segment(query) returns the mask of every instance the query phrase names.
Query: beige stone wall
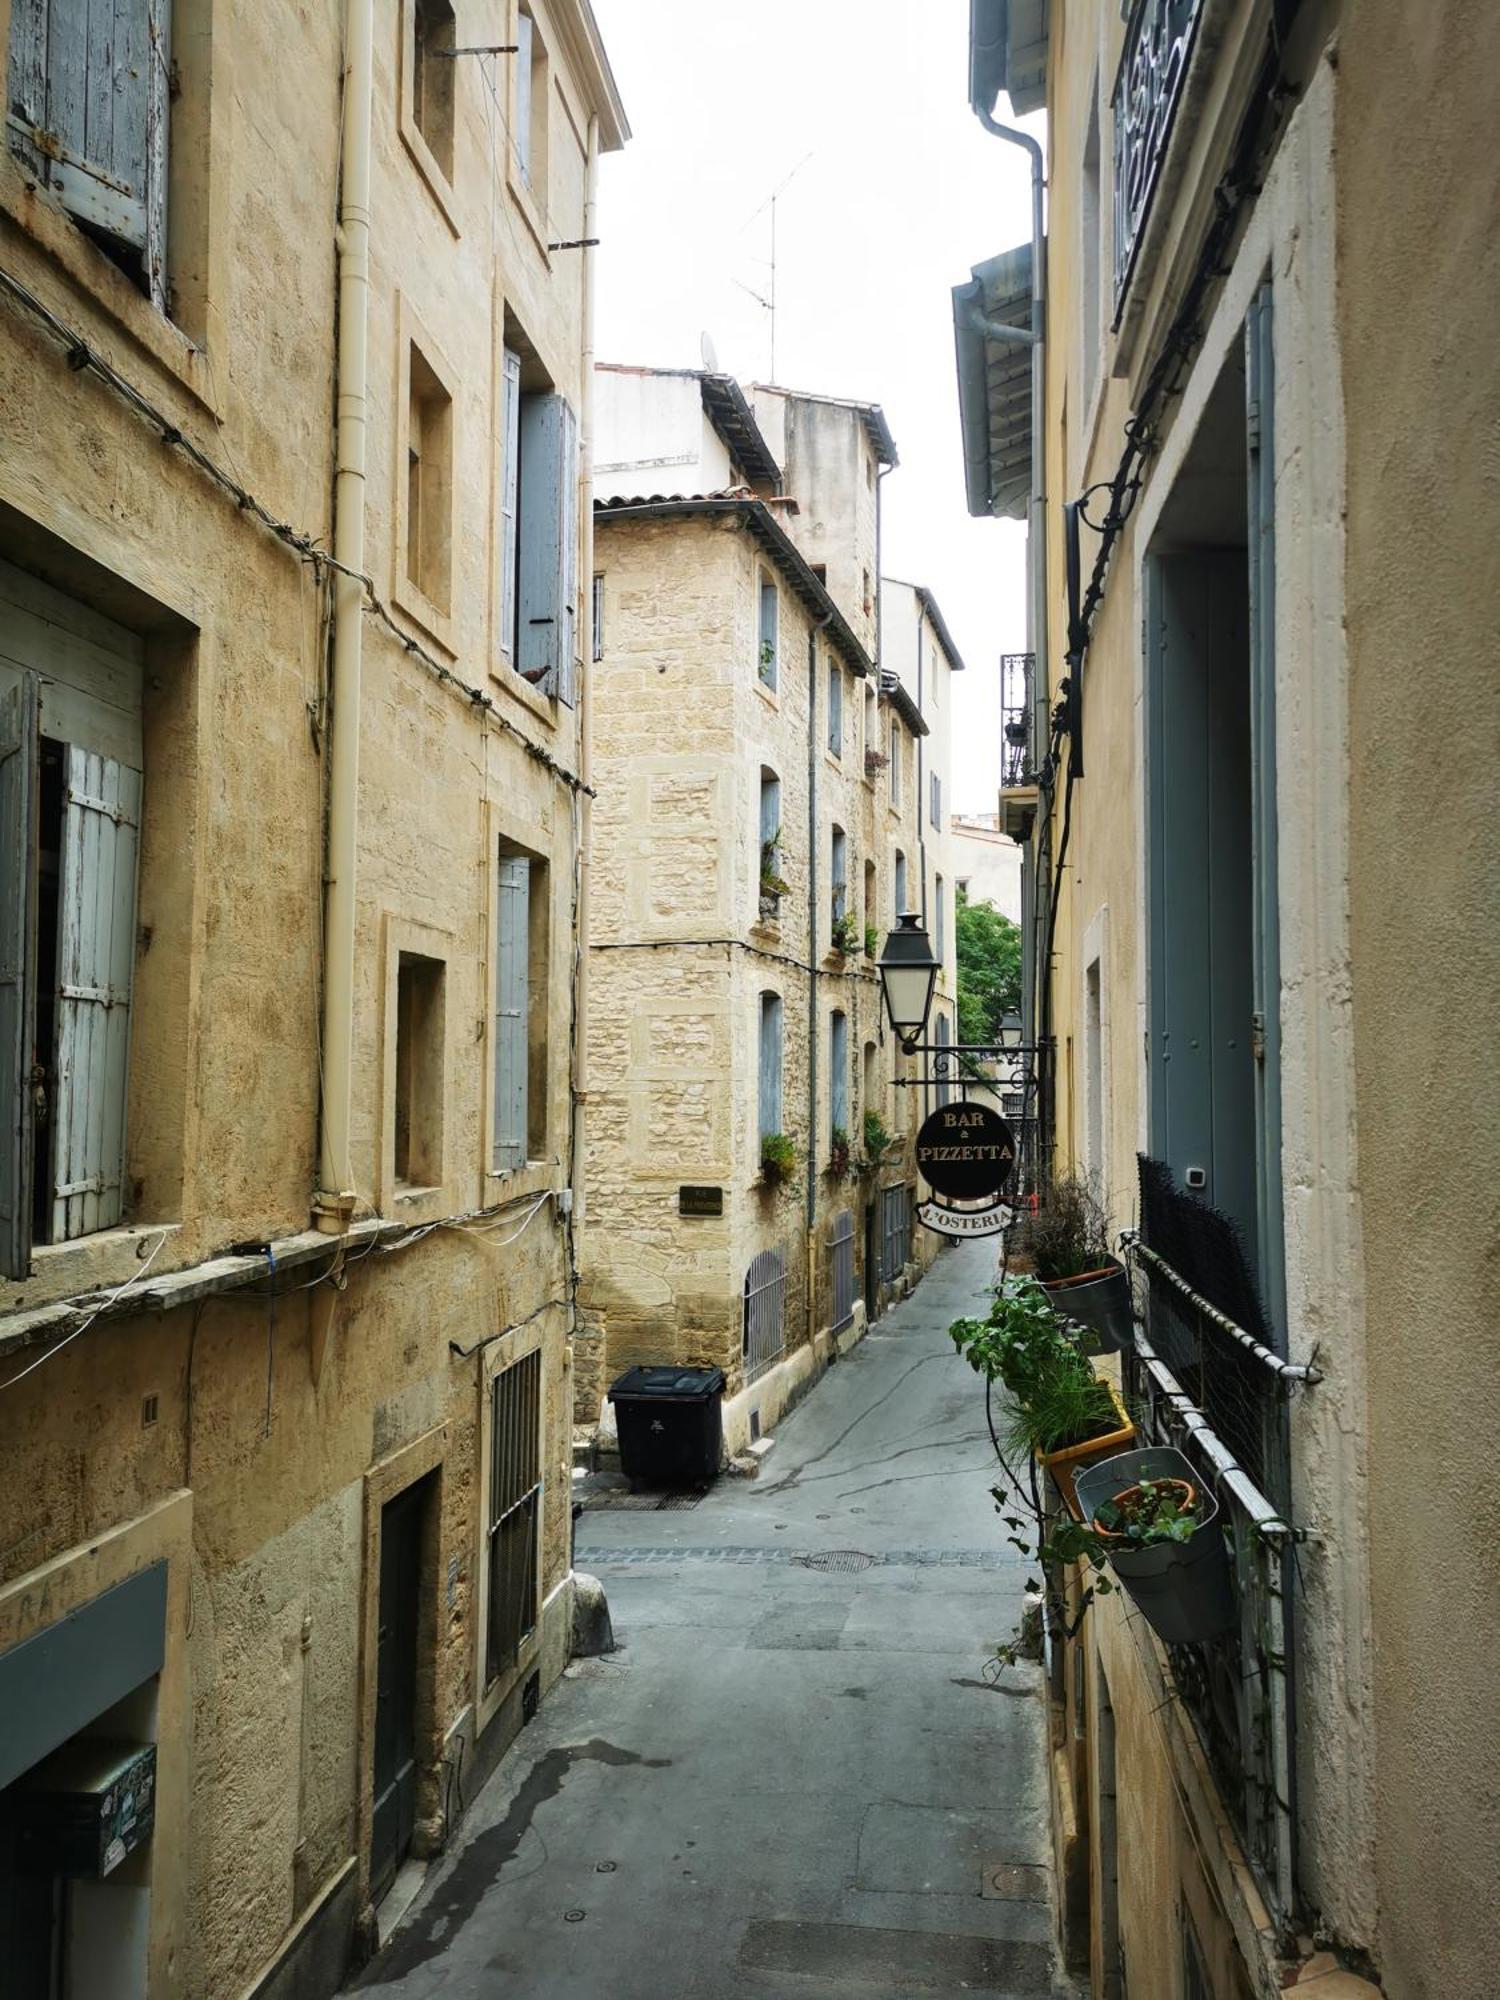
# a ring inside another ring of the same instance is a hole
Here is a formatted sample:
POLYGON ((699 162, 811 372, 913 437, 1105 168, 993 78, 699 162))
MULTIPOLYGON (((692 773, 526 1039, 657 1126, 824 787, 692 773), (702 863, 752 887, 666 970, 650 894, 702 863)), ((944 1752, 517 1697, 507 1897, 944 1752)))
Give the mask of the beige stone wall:
MULTIPOLYGON (((105 1316, 68 1345, 0 1358, 8 1447, 0 1474, 0 1594, 28 1603, 48 1566, 75 1572, 102 1538, 154 1546, 148 1524, 184 1490, 191 1496, 169 1600, 168 1663, 186 1662, 193 1698, 162 1688, 161 1757, 183 1792, 153 1892, 152 1995, 237 1996, 273 1962, 289 1933, 350 1870, 366 1894, 380 1504, 410 1480, 432 1472, 435 1510, 425 1560, 418 1848, 443 1840, 444 1766, 494 1721, 485 1756, 518 1724, 521 1681, 558 1673, 568 1649, 571 1381, 566 1223, 574 903, 580 828, 573 792, 525 744, 578 772, 582 718, 519 683, 497 657, 497 467, 501 338, 524 334, 532 362, 584 408, 583 258, 543 247, 582 234, 590 115, 583 16, 569 3, 533 9, 551 61, 546 185, 522 188, 478 60, 457 64, 453 173, 440 173, 409 116, 408 0, 376 8, 367 563, 397 632, 363 619, 353 1162, 361 1212, 434 1229, 388 1255, 361 1241, 327 1285, 335 1254, 262 1282, 162 1314, 105 1316), (538 1346, 544 1356, 540 1624, 513 1671, 489 1686, 483 1663, 489 1388, 495 1368, 538 1346), (549 922, 542 1145, 517 1174, 490 1173, 495 867, 502 839, 544 861, 549 922), (395 962, 404 948, 444 961, 440 1174, 418 1194, 395 1185, 392 1148, 395 962), (415 338, 454 399, 449 605, 423 604, 405 577, 405 368, 415 338), (404 635, 496 704, 489 720, 402 645, 404 635)), ((0 489, 7 557, 146 636, 146 783, 131 1101, 133 1208, 123 1229, 38 1253, 32 1279, 7 1287, 7 1314, 96 1286, 188 1267, 234 1242, 282 1239, 308 1227, 317 1151, 327 603, 310 568, 216 489, 8 302, 0 326, 0 489)), ((206 4, 176 9, 184 87, 180 163, 200 176, 173 207, 182 336, 0 155, 0 231, 5 265, 278 518, 325 547, 331 531, 335 255, 342 9, 206 4)), ((578 650, 588 658, 586 569, 578 650)), ((0 1624, 0 1649, 27 1634, 0 1624)))

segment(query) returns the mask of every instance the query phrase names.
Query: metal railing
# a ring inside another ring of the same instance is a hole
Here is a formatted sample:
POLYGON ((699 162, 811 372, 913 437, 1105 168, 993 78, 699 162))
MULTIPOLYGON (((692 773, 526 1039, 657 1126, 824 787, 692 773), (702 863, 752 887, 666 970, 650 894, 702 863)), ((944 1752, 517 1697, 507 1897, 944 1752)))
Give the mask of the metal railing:
POLYGON ((832 1292, 832 1332, 837 1333, 851 1325, 854 1315, 855 1289, 854 1226, 851 1212, 846 1209, 839 1212, 834 1220, 830 1241, 832 1292))
POLYGON ((1001 655, 1001 683, 1003 724, 1002 789, 1015 789, 1036 784, 1034 685, 1035 656, 1032 652, 1001 655))
POLYGON ((1137 0, 1131 10, 1113 94, 1114 134, 1114 300, 1117 317, 1157 188, 1206 0, 1137 0))
POLYGON ((1298 1386, 1320 1380, 1317 1370, 1285 1362, 1220 1311, 1150 1247, 1129 1234, 1124 1245, 1140 1312, 1132 1351, 1125 1356, 1126 1389, 1142 1442, 1175 1445, 1189 1457, 1216 1498, 1231 1547, 1239 1619, 1227 1634, 1211 1641, 1166 1648, 1176 1692, 1195 1730, 1252 1870, 1279 1926, 1290 1927, 1295 1908, 1295 1820, 1291 1737, 1293 1698, 1291 1593, 1296 1535, 1291 1518, 1287 1431, 1287 1398, 1298 1386))

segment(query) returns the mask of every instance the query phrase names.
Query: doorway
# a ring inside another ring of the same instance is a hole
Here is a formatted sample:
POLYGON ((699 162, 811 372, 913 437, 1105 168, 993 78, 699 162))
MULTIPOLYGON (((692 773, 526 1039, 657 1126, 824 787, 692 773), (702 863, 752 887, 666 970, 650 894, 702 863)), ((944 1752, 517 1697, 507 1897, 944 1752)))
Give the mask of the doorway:
POLYGON ((429 1474, 386 1503, 381 1510, 371 1873, 371 1897, 378 1902, 410 1849, 415 1825, 418 1782, 417 1747, 424 1531, 434 1479, 429 1474))

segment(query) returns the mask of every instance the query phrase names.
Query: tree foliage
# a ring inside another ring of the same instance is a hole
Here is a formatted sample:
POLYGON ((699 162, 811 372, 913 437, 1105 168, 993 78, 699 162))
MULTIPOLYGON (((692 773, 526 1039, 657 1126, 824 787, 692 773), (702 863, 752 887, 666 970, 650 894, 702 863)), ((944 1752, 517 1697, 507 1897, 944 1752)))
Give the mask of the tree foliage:
POLYGON ((993 1043, 998 1037, 1000 1021, 1006 1012, 1021 1008, 1021 933, 1018 925, 988 902, 971 902, 961 896, 956 903, 955 926, 958 990, 958 1040, 967 1043, 993 1043))

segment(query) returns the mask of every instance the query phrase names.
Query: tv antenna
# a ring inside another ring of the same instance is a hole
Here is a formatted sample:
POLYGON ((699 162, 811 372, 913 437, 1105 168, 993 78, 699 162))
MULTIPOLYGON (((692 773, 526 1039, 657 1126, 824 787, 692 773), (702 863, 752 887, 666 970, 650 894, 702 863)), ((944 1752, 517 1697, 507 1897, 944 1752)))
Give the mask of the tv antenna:
POLYGON ((811 149, 791 170, 747 220, 745 228, 769 207, 770 213, 770 249, 768 294, 763 294, 738 280, 733 281, 769 314, 770 356, 769 378, 773 383, 776 378, 776 339, 777 205, 780 197, 813 156, 816 149, 811 149))

